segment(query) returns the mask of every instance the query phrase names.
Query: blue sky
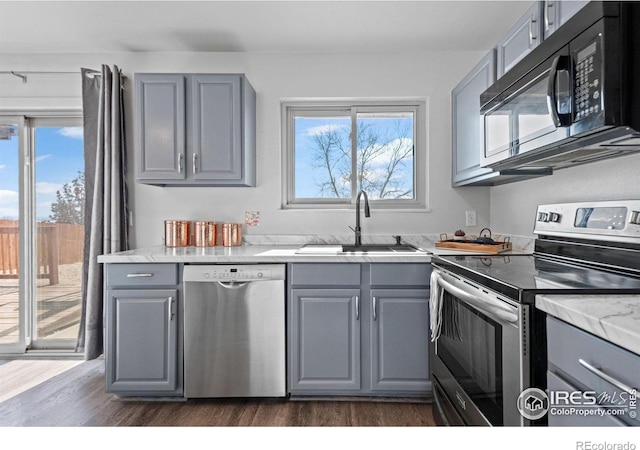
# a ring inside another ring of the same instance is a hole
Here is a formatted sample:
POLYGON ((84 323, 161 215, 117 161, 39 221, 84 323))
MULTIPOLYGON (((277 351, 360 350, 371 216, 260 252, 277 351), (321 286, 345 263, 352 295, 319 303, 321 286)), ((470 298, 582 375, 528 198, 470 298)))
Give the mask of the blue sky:
MULTIPOLYGON (((51 204, 56 198, 56 191, 61 189, 64 183, 68 183, 77 176, 78 172, 84 172, 82 127, 38 127, 36 131, 36 150, 35 154, 36 174, 36 220, 45 220, 49 218, 51 204)), ((0 140, 0 219, 11 219, 16 220, 18 216, 18 188, 19 180, 18 153, 18 140, 15 136, 10 140, 0 140)))
MULTIPOLYGON (((351 116, 339 117, 295 117, 295 198, 336 198, 335 196, 321 195, 318 185, 329 178, 325 167, 314 168, 313 156, 318 154, 317 145, 313 140, 314 136, 330 131, 339 131, 344 132, 343 147, 349 148, 349 131, 351 127, 351 116)), ((358 124, 373 126, 382 136, 403 138, 403 146, 413 146, 413 135, 399 136, 394 131, 396 125, 409 126, 409 130, 413 129, 413 117, 402 113, 398 115, 389 114, 380 116, 369 114, 358 114, 358 124)), ((396 170, 394 179, 401 180, 405 187, 410 189, 413 181, 413 159, 396 170)), ((381 177, 385 175, 390 156, 389 151, 384 151, 368 164, 368 169, 375 173, 379 172, 381 177)), ((350 179, 345 179, 340 182, 346 189, 346 193, 343 198, 351 198, 350 192, 350 179)), ((350 170, 351 163, 350 158, 345 158, 340 163, 341 167, 350 170)), ((380 145, 382 149, 393 147, 400 139, 395 139, 389 142, 390 146, 380 145)), ((371 197, 375 198, 376 193, 369 193, 371 197)))

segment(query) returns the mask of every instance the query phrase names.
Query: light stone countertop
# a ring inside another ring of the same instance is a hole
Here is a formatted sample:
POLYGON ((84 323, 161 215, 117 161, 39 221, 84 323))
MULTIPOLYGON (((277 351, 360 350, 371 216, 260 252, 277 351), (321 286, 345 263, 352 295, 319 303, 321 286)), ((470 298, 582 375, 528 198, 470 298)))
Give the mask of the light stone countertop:
POLYGON ((235 247, 189 247, 169 248, 162 246, 144 248, 98 256, 98 262, 103 263, 206 263, 212 264, 223 263, 241 264, 246 263, 276 263, 299 262, 410 262, 427 263, 431 261, 431 256, 428 252, 401 253, 338 254, 337 251, 320 254, 300 254, 296 253, 301 246, 269 245, 244 245, 235 247))
POLYGON ((640 355, 640 295, 546 295, 536 295, 535 306, 548 314, 571 324, 585 331, 593 334, 630 351, 640 355))
MULTIPOLYGON (((438 237, 434 235, 403 235, 403 243, 409 243, 425 251, 418 253, 396 253, 338 254, 337 249, 320 254, 297 254, 298 249, 305 244, 314 244, 331 245, 337 242, 349 243, 353 240, 351 235, 325 235, 321 236, 289 235, 266 236, 260 235, 248 235, 243 238, 245 242, 242 246, 232 247, 186 247, 170 248, 160 245, 98 256, 98 263, 151 263, 155 262, 176 263, 266 263, 311 262, 430 262, 432 254, 439 255, 481 255, 485 253, 468 252, 434 248, 438 237)), ((515 238, 514 251, 500 254, 513 254, 530 253, 533 241, 528 238, 515 238)), ((366 236, 363 240, 363 244, 391 244, 394 240, 389 236, 366 236)))

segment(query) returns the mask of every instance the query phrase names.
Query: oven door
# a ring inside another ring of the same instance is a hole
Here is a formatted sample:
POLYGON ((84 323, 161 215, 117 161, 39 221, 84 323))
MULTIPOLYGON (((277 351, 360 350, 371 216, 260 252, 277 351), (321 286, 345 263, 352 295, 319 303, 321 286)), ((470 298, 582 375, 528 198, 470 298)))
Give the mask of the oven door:
POLYGON ((459 423, 460 417, 465 425, 525 425, 525 420, 517 411, 517 398, 529 382, 522 346, 526 344, 526 338, 521 331, 528 329, 523 322, 527 315, 525 311, 528 306, 505 300, 490 291, 435 267, 438 291, 434 294, 440 303, 438 319, 440 327, 433 337, 431 366, 436 404, 446 406, 438 408, 444 423, 459 423), (453 407, 458 414, 450 414, 453 407))

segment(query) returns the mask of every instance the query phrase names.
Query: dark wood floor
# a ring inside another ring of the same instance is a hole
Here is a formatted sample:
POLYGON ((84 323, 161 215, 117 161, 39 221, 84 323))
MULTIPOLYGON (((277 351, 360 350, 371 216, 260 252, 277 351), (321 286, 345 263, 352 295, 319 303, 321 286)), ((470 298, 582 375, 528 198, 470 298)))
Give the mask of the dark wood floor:
POLYGON ((287 426, 338 426, 342 427, 357 426, 434 426, 430 403, 394 401, 377 402, 367 401, 292 401, 284 399, 191 399, 187 401, 143 401, 121 398, 104 392, 104 360, 95 360, 83 363, 47 381, 0 404, 0 426, 136 426, 188 427, 197 426, 268 426, 272 427, 287 426))

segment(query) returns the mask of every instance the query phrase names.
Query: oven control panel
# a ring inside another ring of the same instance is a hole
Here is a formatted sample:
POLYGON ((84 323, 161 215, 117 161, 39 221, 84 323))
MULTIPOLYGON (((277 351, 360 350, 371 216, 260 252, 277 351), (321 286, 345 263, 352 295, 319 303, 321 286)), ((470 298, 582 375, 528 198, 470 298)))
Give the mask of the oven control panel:
POLYGON ((640 244, 640 200, 624 200, 622 201, 604 201, 584 203, 574 203, 543 205, 538 206, 535 220, 534 233, 545 235, 607 240, 609 241, 634 242, 636 238, 640 244))

